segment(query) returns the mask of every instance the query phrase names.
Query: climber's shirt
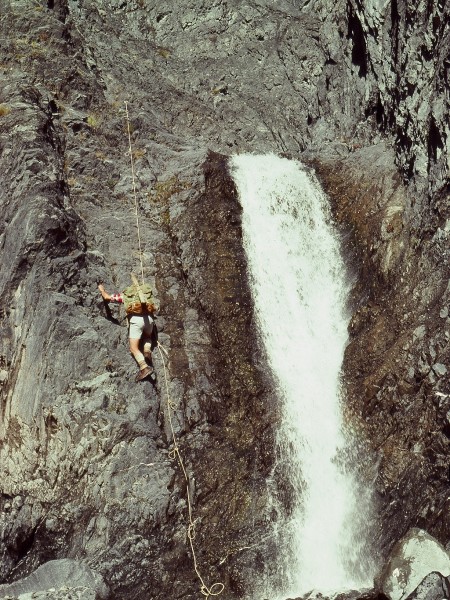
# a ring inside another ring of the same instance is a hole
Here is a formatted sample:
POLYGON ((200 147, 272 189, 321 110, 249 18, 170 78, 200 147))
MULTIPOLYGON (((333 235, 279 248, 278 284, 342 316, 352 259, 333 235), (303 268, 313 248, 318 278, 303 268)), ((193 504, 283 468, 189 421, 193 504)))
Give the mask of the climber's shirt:
POLYGON ((123 303, 123 298, 121 293, 113 293, 110 298, 110 302, 121 303, 123 303))

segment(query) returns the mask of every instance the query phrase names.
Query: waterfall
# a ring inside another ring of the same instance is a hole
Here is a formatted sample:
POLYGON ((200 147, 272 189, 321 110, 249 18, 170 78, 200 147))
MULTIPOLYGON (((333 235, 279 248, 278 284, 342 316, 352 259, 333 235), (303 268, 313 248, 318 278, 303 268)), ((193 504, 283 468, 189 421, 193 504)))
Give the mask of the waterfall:
POLYGON ((360 524, 367 516, 362 497, 345 463, 346 442, 340 400, 340 371, 347 339, 348 314, 347 301, 351 283, 343 259, 338 235, 333 229, 328 201, 314 176, 297 162, 270 155, 236 155, 230 160, 243 211, 243 239, 247 257, 250 281, 261 339, 272 371, 283 408, 282 424, 278 432, 277 449, 278 457, 275 469, 289 486, 284 511, 285 523, 278 523, 281 538, 279 559, 284 585, 277 592, 295 596, 313 589, 322 591, 360 588, 371 584, 370 575, 361 565, 365 542, 360 524))

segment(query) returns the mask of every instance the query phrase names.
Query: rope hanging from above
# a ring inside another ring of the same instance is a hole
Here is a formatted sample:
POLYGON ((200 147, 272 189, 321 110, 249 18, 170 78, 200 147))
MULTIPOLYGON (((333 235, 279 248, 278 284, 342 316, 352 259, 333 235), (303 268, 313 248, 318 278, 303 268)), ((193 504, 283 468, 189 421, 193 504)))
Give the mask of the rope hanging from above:
MULTIPOLYGON (((194 544, 195 530, 195 521, 193 518, 192 502, 190 493, 189 478, 180 451, 174 429, 172 419, 172 412, 176 410, 176 406, 170 396, 166 363, 163 351, 167 358, 167 352, 159 342, 157 346, 163 366, 167 406, 167 414, 171 431, 173 447, 169 455, 173 459, 177 459, 185 480, 188 511, 187 537, 189 541, 192 555, 194 570, 200 582, 200 591, 206 600, 213 596, 219 596, 224 590, 224 584, 220 582, 213 583, 210 587, 206 584, 199 570, 194 544)), ((125 106, 132 178, 133 191, 136 221, 138 242, 139 258, 140 262, 142 285, 145 283, 144 278, 143 258, 141 241, 139 217, 138 204, 136 188, 134 162, 132 149, 130 123, 127 100, 125 106)), ((139 289, 139 284, 134 275, 131 276, 134 284, 139 289)))
POLYGON ((136 189, 135 174, 134 161, 132 150, 131 135, 129 115, 128 108, 128 102, 124 101, 125 106, 128 136, 130 161, 131 165, 132 181, 134 201, 136 222, 137 229, 138 245, 138 249, 141 271, 141 281, 143 285, 145 283, 144 276, 143 257, 141 241, 140 228, 138 206, 137 194, 136 189))

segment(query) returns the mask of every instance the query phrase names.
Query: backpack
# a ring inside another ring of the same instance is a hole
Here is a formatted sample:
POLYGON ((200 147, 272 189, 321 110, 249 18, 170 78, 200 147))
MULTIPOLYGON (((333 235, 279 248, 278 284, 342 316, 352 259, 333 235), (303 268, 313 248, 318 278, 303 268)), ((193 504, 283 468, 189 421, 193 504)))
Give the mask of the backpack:
POLYGON ((153 298, 152 289, 148 284, 133 284, 125 289, 122 293, 123 302, 127 315, 135 314, 139 315, 144 314, 150 314, 154 312, 156 308, 153 298))

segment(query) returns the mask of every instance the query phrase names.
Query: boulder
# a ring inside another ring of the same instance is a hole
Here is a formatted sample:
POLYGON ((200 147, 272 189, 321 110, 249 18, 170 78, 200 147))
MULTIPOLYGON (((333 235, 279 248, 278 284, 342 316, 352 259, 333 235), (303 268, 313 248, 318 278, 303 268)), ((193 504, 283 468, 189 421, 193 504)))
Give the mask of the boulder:
POLYGON ((62 599, 76 598, 82 600, 105 600, 108 596, 108 589, 100 575, 94 571, 86 564, 80 561, 71 559, 50 560, 27 577, 10 584, 0 585, 0 599, 13 598, 20 598, 20 600, 28 600, 29 598, 62 599))
MULTIPOLYGON (((415 528, 409 531, 406 535, 394 548, 389 559, 380 576, 379 587, 391 600, 399 600, 410 596, 430 573, 439 572, 444 578, 450 576, 450 558, 449 554, 442 545, 425 531, 415 528)), ((431 585, 431 581, 423 586, 423 591, 417 593, 424 594, 431 585)), ((414 598, 424 598, 429 596, 418 595, 414 598)))
POLYGON ((450 590, 449 579, 438 572, 432 572, 427 575, 413 592, 408 596, 407 600, 441 600, 450 598, 450 590))

